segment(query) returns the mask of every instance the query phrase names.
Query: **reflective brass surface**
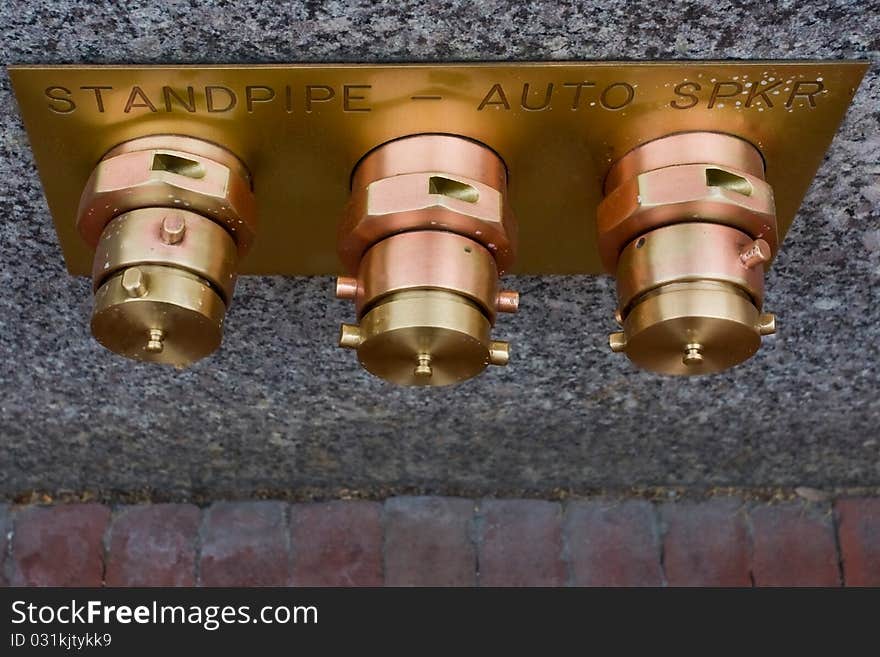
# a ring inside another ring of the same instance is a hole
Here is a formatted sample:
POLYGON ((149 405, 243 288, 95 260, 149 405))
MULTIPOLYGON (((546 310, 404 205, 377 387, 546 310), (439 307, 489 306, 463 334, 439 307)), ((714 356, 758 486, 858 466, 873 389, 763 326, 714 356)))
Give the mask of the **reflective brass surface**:
POLYGON ((518 306, 518 293, 497 290, 500 265, 509 266, 515 255, 516 227, 506 199, 506 170, 495 152, 473 141, 446 135, 415 135, 381 146, 365 158, 354 172, 352 198, 339 231, 339 255, 352 275, 337 278, 336 296, 354 300, 360 325, 342 325, 339 346, 357 349, 359 361, 369 371, 397 384, 441 386, 459 382, 480 373, 488 364, 506 365, 510 358, 507 344, 490 340, 489 334, 498 311, 515 312, 518 306))
POLYGON ((359 163, 352 179, 352 194, 339 235, 339 256, 346 268, 352 272, 367 248, 386 236, 406 231, 421 230, 447 231, 468 237, 488 248, 503 272, 513 264, 516 248, 516 225, 506 199, 507 177, 503 162, 489 149, 470 140, 448 135, 414 135, 385 144, 368 155, 359 163))
POLYGON ((115 147, 98 162, 84 188, 77 213, 77 228, 87 243, 95 246, 104 228, 112 218, 133 209, 148 207, 175 209, 192 208, 224 226, 235 239, 241 253, 245 253, 253 241, 256 230, 256 211, 249 175, 239 160, 218 146, 195 139, 173 135, 163 135, 137 139, 115 147))
POLYGON ((613 351, 624 352, 636 365, 667 374, 690 375, 717 372, 750 358, 760 346, 760 336, 775 333, 775 321, 772 316, 760 314, 764 293, 764 270, 761 261, 750 267, 742 260, 742 251, 754 249, 754 241, 736 229, 721 225, 701 223, 683 223, 656 229, 633 241, 623 251, 618 265, 617 284, 623 332, 612 334, 608 342, 613 351))
POLYGON ((379 145, 410 134, 457 133, 487 145, 501 156, 509 173, 509 200, 519 228, 519 251, 513 273, 566 274, 602 272, 594 217, 610 165, 640 144, 674 133, 697 131, 730 133, 758 147, 766 163, 766 179, 775 192, 779 237, 784 237, 867 66, 865 62, 678 61, 674 62, 573 62, 457 64, 340 64, 228 66, 11 66, 10 73, 69 269, 77 275, 90 272, 92 248, 77 237, 74 221, 81 192, 100 157, 120 142, 155 133, 185 134, 221 145, 245 160, 253 177, 261 218, 260 233, 241 265, 241 273, 308 275, 341 272, 336 252, 337 220, 348 199, 352 172, 360 160, 379 145))
POLYGON ((599 241, 606 267, 616 273, 618 298, 616 318, 624 330, 608 337, 613 352, 623 352, 638 366, 665 374, 692 375, 718 372, 748 359, 760 348, 761 336, 775 332, 775 320, 760 313, 764 297, 764 271, 778 247, 773 190, 764 182, 759 150, 735 137, 711 133, 691 133, 652 141, 632 151, 612 168, 612 185, 599 210, 599 241))
POLYGON ((255 230, 254 204, 247 172, 237 158, 216 145, 174 135, 158 135, 125 143, 109 151, 96 167, 83 192, 77 223, 84 240, 97 242, 92 269, 95 300, 91 327, 96 339, 110 350, 133 359, 184 367, 211 353, 220 345, 225 312, 234 292, 238 254, 247 251, 255 230))
POLYGON ((92 275, 96 289, 108 277, 127 267, 148 264, 175 266, 189 271, 210 282, 218 291, 227 303, 231 301, 236 279, 235 270, 237 255, 235 242, 220 225, 193 212, 160 208, 144 208, 123 214, 112 220, 105 230, 96 251, 92 275))
POLYGON ((116 353, 136 360, 185 367, 216 350, 220 346, 226 306, 222 299, 207 282, 191 273, 178 268, 149 265, 129 269, 106 280, 96 291, 91 326, 93 335, 103 345, 116 353))
POLYGON ((498 274, 495 261, 490 252, 480 244, 468 238, 442 231, 416 231, 396 235, 382 240, 367 251, 358 268, 356 308, 359 317, 380 299, 388 294, 414 289, 439 289, 457 293, 471 300, 494 322, 498 295, 498 274))
POLYGON ((758 350, 761 341, 760 316, 752 301, 737 287, 726 283, 707 281, 666 285, 653 291, 642 301, 636 305, 624 321, 625 351, 627 357, 640 367, 665 374, 680 375, 695 375, 719 372, 750 358, 758 350))
POLYGON ((765 167, 761 154, 748 140, 740 138, 731 139, 728 133, 715 133, 702 131, 680 133, 661 137, 664 147, 652 149, 650 141, 642 147, 637 147, 627 153, 613 164, 609 171, 604 184, 605 192, 609 193, 629 179, 636 178, 640 173, 676 165, 705 164, 707 155, 711 153, 712 163, 717 166, 736 168, 752 176, 764 179, 765 167))
MULTIPOLYGON (((734 168, 707 163, 677 165, 640 173, 612 190, 601 203, 598 212, 599 246, 603 264, 609 272, 613 272, 622 246, 642 234, 652 229, 685 221, 710 221, 733 226, 754 237, 765 239, 774 254, 779 245, 773 189, 761 179, 734 168), (717 183, 717 177, 731 182, 729 186, 717 183)), ((711 158, 711 151, 707 151, 706 157, 711 158)))
POLYGON ((623 249, 617 265, 617 290, 620 309, 624 317, 629 312, 631 305, 638 297, 655 288, 669 283, 708 280, 731 283, 743 289, 760 308, 764 297, 764 272, 762 266, 747 266, 742 260, 741 253, 746 247, 751 248, 754 242, 749 236, 734 228, 722 225, 697 222, 688 222, 653 230, 632 241, 623 249))
POLYGON ((478 374, 489 364, 505 365, 508 357, 505 344, 489 340, 490 322, 477 306, 460 295, 438 290, 420 290, 395 294, 373 308, 361 319, 357 344, 346 344, 346 338, 340 341, 343 346, 354 346, 357 350, 358 359, 365 369, 378 376, 397 384, 406 385, 442 386, 461 382, 478 374))

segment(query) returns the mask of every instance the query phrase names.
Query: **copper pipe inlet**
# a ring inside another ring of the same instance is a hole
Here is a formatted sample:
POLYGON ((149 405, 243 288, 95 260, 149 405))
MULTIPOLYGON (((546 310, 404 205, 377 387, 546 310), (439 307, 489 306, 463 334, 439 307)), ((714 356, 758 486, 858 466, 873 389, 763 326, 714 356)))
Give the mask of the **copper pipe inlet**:
POLYGON ((605 267, 617 276, 618 306, 616 316, 623 330, 611 335, 608 342, 614 352, 623 352, 640 367, 665 374, 688 375, 718 372, 751 358, 760 346, 762 336, 775 332, 775 317, 763 313, 764 273, 778 247, 772 190, 763 179, 763 162, 757 149, 735 137, 713 133, 686 133, 650 142, 629 153, 613 166, 606 183, 607 196, 599 207, 599 242, 605 267))
POLYGON ((91 331, 102 345, 121 355, 138 360, 185 367, 215 351, 221 343, 223 320, 234 291, 237 261, 250 244, 255 230, 254 202, 248 172, 236 157, 215 145, 190 138, 174 136, 152 136, 123 144, 110 151, 95 169, 82 196, 77 224, 82 236, 96 247, 92 273, 95 297, 91 331))
POLYGON ((498 312, 515 312, 518 306, 518 294, 498 289, 499 272, 514 260, 515 226, 507 204, 506 171, 503 163, 491 149, 466 139, 444 135, 421 135, 394 141, 371 152, 360 163, 353 176, 352 199, 340 231, 339 253, 350 275, 337 279, 336 296, 354 301, 359 325, 342 325, 339 346, 356 349, 360 363, 370 372, 397 384, 438 386, 459 382, 479 374, 488 364, 505 365, 509 359, 508 344, 492 340, 490 334, 498 312))

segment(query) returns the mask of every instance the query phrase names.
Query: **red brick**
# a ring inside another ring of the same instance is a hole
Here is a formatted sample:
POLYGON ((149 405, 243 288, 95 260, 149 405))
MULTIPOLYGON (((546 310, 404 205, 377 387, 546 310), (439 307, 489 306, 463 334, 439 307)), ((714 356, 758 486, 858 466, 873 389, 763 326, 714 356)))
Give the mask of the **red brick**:
POLYGON ((107 586, 193 586, 195 581, 195 548, 200 518, 199 508, 185 504, 161 504, 127 507, 118 512, 111 526, 105 581, 107 586))
POLYGON ((73 586, 94 587, 102 585, 104 563, 103 558, 103 537, 110 518, 110 509, 98 504, 73 504, 48 507, 27 507, 16 515, 12 549, 13 565, 13 584, 20 586, 73 586))
POLYGON ((472 540, 473 502, 468 500, 438 497, 399 497, 390 499, 385 503, 385 584, 391 586, 473 586, 476 582, 476 555, 472 540))
POLYGON ((382 530, 381 503, 361 501, 337 501, 335 502, 294 505, 291 509, 291 541, 292 565, 291 584, 298 586, 381 586, 383 582, 382 569, 382 530))
POLYGON ((633 500, 617 502, 588 500, 571 502, 566 506, 564 524, 566 547, 575 586, 663 586, 663 576, 660 560, 660 547, 653 506, 645 500, 633 500))
POLYGON ((288 547, 288 535, 284 516, 285 506, 282 502, 262 501, 257 502, 223 503, 214 504, 206 511, 201 534, 200 577, 199 583, 204 586, 285 586, 289 580, 288 547))
POLYGON ((751 586, 750 569, 750 548, 747 527, 741 501, 734 498, 712 498, 701 502, 682 501, 663 504, 660 508, 665 530, 664 541, 664 560, 667 583, 672 586, 751 586))
POLYGON ((880 498, 851 498, 837 501, 835 505, 838 521, 839 541, 844 573, 844 580, 847 586, 867 586, 876 587, 880 586, 880 498))
POLYGON ((9 584, 9 580, 7 576, 7 567, 8 537, 12 529, 12 523, 11 514, 8 505, 4 504, 0 504, 0 587, 4 587, 9 584))
POLYGON ((752 560, 752 572, 756 586, 840 586, 839 564, 832 520, 827 508, 809 508, 800 503, 793 504, 766 505, 755 508, 751 511, 753 555, 752 560))
POLYGON ((480 505, 479 579, 481 586, 559 586, 565 584, 566 570, 562 555, 561 510, 559 503, 536 500, 485 500, 480 505))

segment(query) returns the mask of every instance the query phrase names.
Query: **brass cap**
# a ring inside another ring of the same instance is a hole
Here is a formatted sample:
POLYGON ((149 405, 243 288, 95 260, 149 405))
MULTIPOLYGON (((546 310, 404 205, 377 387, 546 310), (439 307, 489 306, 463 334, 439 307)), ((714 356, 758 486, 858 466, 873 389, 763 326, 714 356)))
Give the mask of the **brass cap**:
POLYGON ((613 351, 623 351, 637 366, 660 373, 675 375, 692 375, 719 372, 744 361, 754 355, 760 346, 767 322, 748 296, 738 286, 716 281, 692 281, 665 285, 649 293, 635 304, 623 323, 623 334, 615 334, 611 341, 613 351))
POLYGON ((144 265, 125 269, 106 280, 97 290, 91 325, 94 336, 102 345, 119 354, 136 360, 185 367, 213 352, 220 346, 226 306, 222 299, 207 281, 187 271, 174 267, 144 265))
POLYGON ((492 341, 489 336, 491 325, 485 314, 472 302, 458 294, 439 290, 416 290, 393 294, 381 301, 363 316, 359 327, 344 324, 340 336, 340 346, 357 349, 358 359, 366 370, 398 385, 441 386, 460 382, 479 374, 490 364, 505 365, 509 356, 506 343, 492 341))

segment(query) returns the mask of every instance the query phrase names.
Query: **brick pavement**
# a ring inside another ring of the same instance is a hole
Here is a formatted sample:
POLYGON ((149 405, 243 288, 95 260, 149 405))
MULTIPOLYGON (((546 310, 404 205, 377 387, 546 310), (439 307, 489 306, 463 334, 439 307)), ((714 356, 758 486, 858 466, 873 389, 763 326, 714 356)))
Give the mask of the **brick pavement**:
POLYGON ((383 502, 347 501, 290 504, 278 501, 217 502, 203 509, 186 503, 110 507, 94 503, 48 506, 0 504, 0 585, 119 586, 197 585, 202 586, 334 586, 418 585, 543 586, 702 586, 880 586, 880 498, 846 498, 828 502, 791 501, 769 504, 724 497, 656 503, 647 500, 599 498, 560 502, 522 499, 471 499, 436 497, 394 497, 383 502))

